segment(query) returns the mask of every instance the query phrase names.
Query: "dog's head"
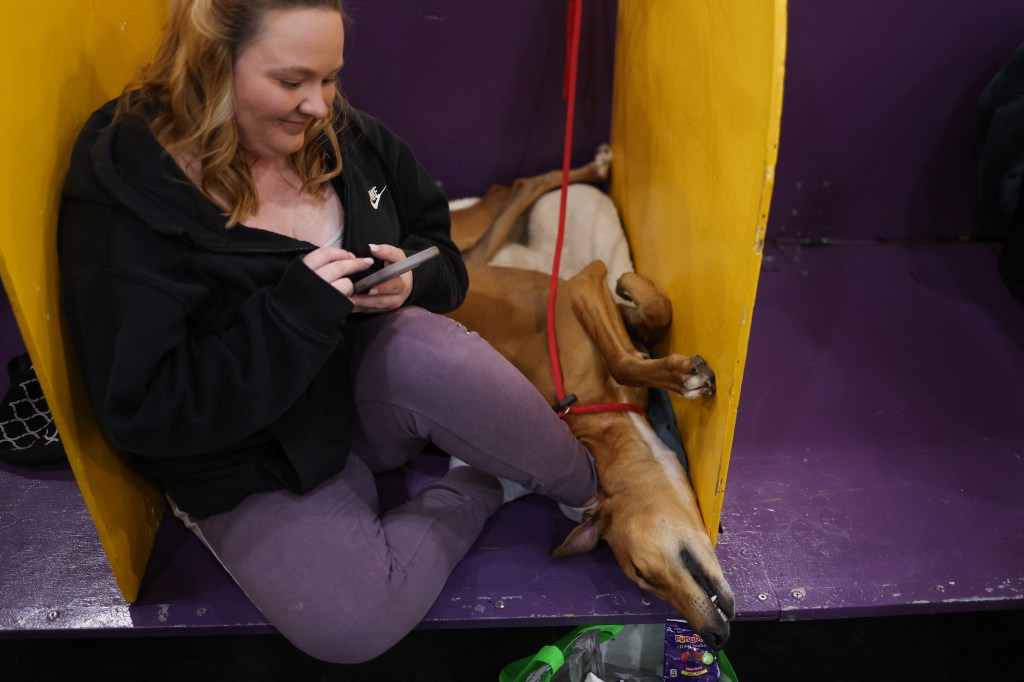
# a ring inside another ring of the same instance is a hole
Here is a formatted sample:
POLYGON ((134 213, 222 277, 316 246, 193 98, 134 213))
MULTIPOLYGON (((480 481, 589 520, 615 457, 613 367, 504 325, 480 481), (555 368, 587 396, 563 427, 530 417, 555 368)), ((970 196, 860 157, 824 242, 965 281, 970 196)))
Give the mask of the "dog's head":
POLYGON ((711 648, 720 649, 728 639, 730 630, 729 622, 735 615, 734 595, 722 572, 709 539, 702 529, 697 533, 691 528, 681 527, 666 515, 648 515, 625 512, 617 514, 613 503, 601 503, 596 509, 588 511, 581 522, 554 553, 556 559, 591 551, 602 536, 611 547, 622 570, 642 588, 671 604, 711 648))
POLYGON ((602 537, 609 544, 620 566, 627 576, 641 587, 671 604, 711 648, 722 648, 729 636, 729 622, 735 615, 734 595, 724 576, 701 518, 695 495, 672 451, 665 449, 642 457, 631 457, 627 468, 617 461, 615 467, 627 470, 616 472, 606 469, 602 482, 601 500, 597 507, 586 512, 580 523, 553 554, 557 559, 572 556, 593 550, 602 537))

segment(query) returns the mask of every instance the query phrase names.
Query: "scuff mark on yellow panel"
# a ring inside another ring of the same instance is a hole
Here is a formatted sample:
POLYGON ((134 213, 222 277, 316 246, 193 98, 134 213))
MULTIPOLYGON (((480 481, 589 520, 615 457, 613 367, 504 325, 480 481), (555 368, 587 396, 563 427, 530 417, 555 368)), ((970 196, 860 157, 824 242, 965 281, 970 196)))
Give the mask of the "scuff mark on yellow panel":
POLYGON ((0 157, 0 274, 74 472, 124 598, 130 602, 136 598, 163 508, 163 500, 157 490, 126 468, 98 431, 64 344, 59 306, 56 228, 59 194, 75 138, 92 111, 122 91, 123 86, 137 78, 140 67, 153 56, 167 12, 167 0, 52 0, 48 2, 13 2, 5 5, 0 56, 11 81, 19 84, 16 106, 12 101, 0 114, 0 126, 6 131, 0 157))
POLYGON ((718 394, 713 398, 695 402, 673 399, 690 462, 691 475, 709 534, 716 541, 724 496, 776 162, 782 99, 786 29, 786 0, 631 0, 619 3, 612 130, 612 195, 621 212, 638 270, 656 281, 673 300, 675 313, 671 334, 658 352, 700 353, 717 372, 718 394))

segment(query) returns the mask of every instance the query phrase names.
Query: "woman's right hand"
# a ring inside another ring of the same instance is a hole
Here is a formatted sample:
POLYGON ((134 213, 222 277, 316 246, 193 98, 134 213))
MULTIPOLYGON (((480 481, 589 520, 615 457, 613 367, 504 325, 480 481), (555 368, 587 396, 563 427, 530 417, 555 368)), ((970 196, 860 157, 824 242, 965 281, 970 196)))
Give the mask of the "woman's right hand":
POLYGON ((359 258, 346 250, 333 247, 320 247, 305 256, 302 261, 319 276, 340 292, 346 296, 352 296, 354 285, 350 278, 354 274, 368 268, 373 262, 373 258, 359 258))

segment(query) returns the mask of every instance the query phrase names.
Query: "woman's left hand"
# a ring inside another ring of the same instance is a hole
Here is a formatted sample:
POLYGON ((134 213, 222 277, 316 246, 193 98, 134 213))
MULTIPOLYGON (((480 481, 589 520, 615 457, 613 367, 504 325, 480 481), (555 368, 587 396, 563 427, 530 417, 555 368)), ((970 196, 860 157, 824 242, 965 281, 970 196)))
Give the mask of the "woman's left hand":
MULTIPOLYGON (((397 277, 379 284, 363 294, 355 294, 349 297, 355 305, 354 312, 373 313, 382 312, 397 309, 407 300, 411 293, 413 280, 413 272, 409 271, 397 277)), ((404 260, 406 256, 404 251, 392 245, 382 244, 370 244, 370 250, 374 257, 390 264, 404 260)))

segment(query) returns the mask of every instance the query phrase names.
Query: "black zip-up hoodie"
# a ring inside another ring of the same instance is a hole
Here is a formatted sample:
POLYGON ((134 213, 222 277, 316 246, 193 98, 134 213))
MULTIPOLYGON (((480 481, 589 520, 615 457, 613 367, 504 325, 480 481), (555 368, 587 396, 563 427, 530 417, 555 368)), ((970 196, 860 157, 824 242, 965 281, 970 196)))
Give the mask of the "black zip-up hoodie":
MULTIPOLYGON (((194 187, 154 137, 146 121, 130 114, 114 120, 112 101, 90 117, 76 143, 63 190, 58 232, 62 298, 67 333, 99 425, 108 440, 157 482, 186 511, 201 518, 230 509, 251 493, 286 488, 302 494, 343 469, 348 456, 354 415, 347 330, 366 316, 352 313, 352 303, 301 262, 314 245, 243 224, 228 229, 222 212, 194 187)), ((459 252, 451 240, 447 201, 404 142, 371 117, 349 109, 348 122, 339 132, 344 172, 332 182, 345 208, 344 249, 369 257, 368 243, 395 244, 410 254, 436 244, 443 255, 416 269, 408 304, 444 313, 459 306, 469 283, 459 252)))

